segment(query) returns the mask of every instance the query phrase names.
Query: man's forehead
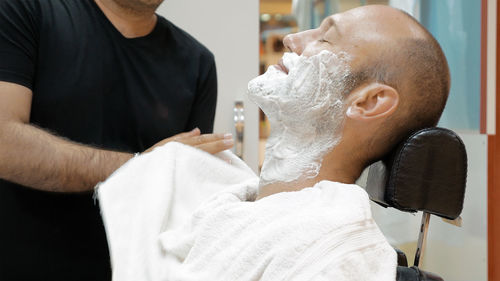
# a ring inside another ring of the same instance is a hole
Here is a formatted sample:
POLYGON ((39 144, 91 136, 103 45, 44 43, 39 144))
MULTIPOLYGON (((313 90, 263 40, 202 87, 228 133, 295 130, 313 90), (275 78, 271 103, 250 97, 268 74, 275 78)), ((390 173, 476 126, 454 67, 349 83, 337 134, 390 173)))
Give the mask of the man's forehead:
POLYGON ((410 16, 406 15, 401 11, 390 6, 376 5, 369 5, 356 8, 340 13, 335 14, 328 17, 323 20, 320 26, 321 29, 327 30, 334 27, 338 32, 343 31, 353 35, 359 32, 364 33, 364 36, 375 37, 383 34, 388 35, 394 39, 400 37, 422 37, 422 31, 418 24, 412 21, 410 16))
POLYGON ((343 31, 352 31, 360 22, 363 18, 362 11, 358 11, 357 9, 352 9, 342 13, 338 13, 327 17, 321 23, 319 28, 325 32, 333 28, 339 35, 343 31))
POLYGON ((348 20, 354 19, 358 19, 359 20, 367 17, 368 15, 364 9, 366 6, 356 8, 352 9, 339 13, 334 14, 327 17, 322 21, 321 25, 325 24, 324 25, 329 27, 336 26, 340 23, 341 24, 348 20))

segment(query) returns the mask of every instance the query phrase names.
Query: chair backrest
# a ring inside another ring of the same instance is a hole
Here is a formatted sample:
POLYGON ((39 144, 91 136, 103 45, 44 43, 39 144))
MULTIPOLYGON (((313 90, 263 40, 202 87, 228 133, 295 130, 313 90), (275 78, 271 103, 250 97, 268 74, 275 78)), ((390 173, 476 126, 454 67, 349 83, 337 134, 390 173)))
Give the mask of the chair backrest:
POLYGON ((385 207, 393 207, 402 211, 410 212, 423 211, 452 220, 459 216, 463 207, 467 170, 467 158, 464 143, 453 131, 443 128, 433 127, 417 131, 401 143, 381 161, 372 164, 369 169, 366 189, 372 200, 385 207))

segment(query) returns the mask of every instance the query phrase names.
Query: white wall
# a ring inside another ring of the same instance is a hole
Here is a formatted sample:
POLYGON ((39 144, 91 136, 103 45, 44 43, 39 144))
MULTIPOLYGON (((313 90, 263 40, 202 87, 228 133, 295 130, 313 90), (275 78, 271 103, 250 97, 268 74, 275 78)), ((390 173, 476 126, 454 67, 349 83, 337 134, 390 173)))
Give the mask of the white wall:
POLYGON ((245 120, 244 159, 251 168, 257 171, 258 165, 258 108, 244 97, 247 87, 248 81, 257 76, 259 69, 259 0, 167 0, 158 8, 158 13, 171 21, 195 37, 214 53, 216 59, 219 91, 214 132, 234 132, 233 113, 234 100, 243 100, 245 108, 245 120))

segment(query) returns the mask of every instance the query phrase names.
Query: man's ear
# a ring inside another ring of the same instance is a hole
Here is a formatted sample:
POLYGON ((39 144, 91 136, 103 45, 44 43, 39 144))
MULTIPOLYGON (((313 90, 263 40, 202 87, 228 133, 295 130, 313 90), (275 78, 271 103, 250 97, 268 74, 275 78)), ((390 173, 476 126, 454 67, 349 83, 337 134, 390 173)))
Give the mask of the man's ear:
POLYGON ((399 105, 399 94, 394 88, 384 84, 376 83, 371 83, 361 88, 352 95, 352 99, 348 103, 348 108, 346 114, 349 118, 360 120, 383 118, 393 114, 399 105))

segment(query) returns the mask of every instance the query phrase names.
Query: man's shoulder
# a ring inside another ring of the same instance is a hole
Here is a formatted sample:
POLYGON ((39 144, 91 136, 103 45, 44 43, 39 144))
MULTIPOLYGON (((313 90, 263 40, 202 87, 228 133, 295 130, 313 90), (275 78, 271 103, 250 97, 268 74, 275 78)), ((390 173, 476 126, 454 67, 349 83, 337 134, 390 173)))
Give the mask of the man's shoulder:
POLYGON ((27 21, 31 20, 34 24, 39 25, 45 24, 53 28, 52 24, 57 23, 54 19, 59 18, 63 18, 79 16, 78 19, 74 18, 76 22, 85 15, 84 11, 89 11, 93 9, 93 0, 81 0, 77 1, 69 0, 0 0, 0 15, 11 20, 19 18, 23 21, 27 21))
POLYGON ((10 15, 12 16, 21 14, 23 17, 26 13, 31 14, 38 14, 40 9, 40 5, 45 1, 29 0, 0 0, 0 12, 5 13, 5 15, 10 15))
POLYGON ((199 53, 201 56, 211 60, 213 60, 213 55, 211 51, 198 40, 193 36, 172 22, 160 15, 156 15, 158 16, 158 23, 163 29, 168 30, 168 33, 179 47, 186 51, 193 53, 199 53))
POLYGON ((0 2, 0 6, 3 7, 23 7, 30 8, 36 5, 40 4, 40 0, 1 0, 0 2))
POLYGON ((89 6, 91 0, 70 1, 64 0, 0 0, 0 9, 10 9, 23 10, 35 13, 39 13, 43 10, 52 10, 61 7, 65 9, 80 9, 84 6, 89 6))

